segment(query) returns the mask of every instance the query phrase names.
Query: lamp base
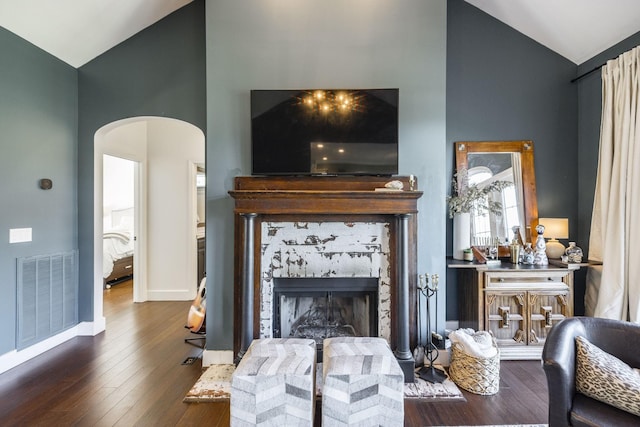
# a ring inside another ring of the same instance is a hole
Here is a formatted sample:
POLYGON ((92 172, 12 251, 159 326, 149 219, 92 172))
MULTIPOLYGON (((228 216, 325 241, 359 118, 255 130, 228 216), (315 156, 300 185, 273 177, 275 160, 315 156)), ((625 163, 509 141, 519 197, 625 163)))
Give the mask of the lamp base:
POLYGON ((557 259, 561 258, 561 257, 565 252, 565 246, 556 239, 550 239, 546 244, 546 254, 548 258, 557 259))

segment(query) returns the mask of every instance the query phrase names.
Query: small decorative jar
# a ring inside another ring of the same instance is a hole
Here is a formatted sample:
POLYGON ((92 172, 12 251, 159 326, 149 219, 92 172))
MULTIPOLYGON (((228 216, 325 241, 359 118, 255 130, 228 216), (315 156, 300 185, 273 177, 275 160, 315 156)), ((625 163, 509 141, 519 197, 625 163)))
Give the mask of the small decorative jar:
POLYGON ((565 254, 567 257, 567 262, 570 263, 580 263, 582 262, 583 252, 581 248, 577 247, 575 242, 569 242, 569 247, 565 250, 565 254))
POLYGON ((523 252, 522 259, 522 263, 525 264, 530 265, 534 263, 534 259, 535 255, 531 242, 527 242, 523 252))
POLYGON ((534 265, 548 265, 548 258, 546 254, 546 243, 543 235, 545 230, 545 226, 541 224, 536 226, 536 231, 538 234, 535 244, 534 257, 534 265))
POLYGON ((466 261, 472 261, 474 260, 474 256, 471 248, 468 248, 463 250, 463 259, 466 261))
POLYGON ((520 234, 520 226, 517 225, 512 227, 513 235, 512 244, 520 244, 521 240, 522 240, 520 234))
POLYGON ((509 246, 510 250, 510 259, 512 264, 517 264, 520 262, 521 254, 521 249, 520 245, 516 242, 515 241, 509 246))

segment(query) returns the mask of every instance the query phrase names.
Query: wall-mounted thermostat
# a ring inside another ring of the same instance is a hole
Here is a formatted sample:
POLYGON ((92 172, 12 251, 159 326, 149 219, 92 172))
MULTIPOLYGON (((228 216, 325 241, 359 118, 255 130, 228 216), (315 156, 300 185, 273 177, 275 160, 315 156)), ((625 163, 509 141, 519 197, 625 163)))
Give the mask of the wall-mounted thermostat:
POLYGON ((50 179, 42 178, 44 179, 40 179, 39 184, 40 188, 44 190, 48 190, 52 188, 52 180, 50 179))

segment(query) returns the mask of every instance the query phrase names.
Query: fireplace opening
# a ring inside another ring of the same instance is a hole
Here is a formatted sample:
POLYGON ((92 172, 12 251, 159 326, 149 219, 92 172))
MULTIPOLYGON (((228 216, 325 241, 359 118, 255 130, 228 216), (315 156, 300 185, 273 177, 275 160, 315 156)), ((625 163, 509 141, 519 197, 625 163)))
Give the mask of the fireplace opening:
POLYGON ((377 336, 378 322, 378 278, 274 278, 273 337, 292 337, 314 339, 321 357, 322 341, 326 338, 344 336, 377 336))

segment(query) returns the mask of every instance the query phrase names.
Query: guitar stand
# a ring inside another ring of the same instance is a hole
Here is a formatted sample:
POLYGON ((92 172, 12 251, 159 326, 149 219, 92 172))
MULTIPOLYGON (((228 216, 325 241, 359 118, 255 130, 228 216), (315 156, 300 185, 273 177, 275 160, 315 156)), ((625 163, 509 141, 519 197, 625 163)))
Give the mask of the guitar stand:
MULTIPOLYGON (((193 338, 185 338, 184 341, 186 343, 202 349, 206 348, 205 347, 206 340, 206 336, 199 336, 201 337, 193 338)), ((202 332, 198 331, 200 332, 191 332, 191 333, 199 335, 204 335, 205 333, 206 332, 202 332)), ((185 325, 185 328, 189 329, 189 327, 185 325)))
POLYGON ((188 338, 184 339, 184 342, 204 350, 206 343, 206 332, 205 313, 206 277, 203 277, 198 287, 196 298, 190 308, 187 321, 185 328, 190 330, 190 332, 196 335, 201 335, 196 338, 188 338), (194 331, 196 324, 198 329, 194 331))

